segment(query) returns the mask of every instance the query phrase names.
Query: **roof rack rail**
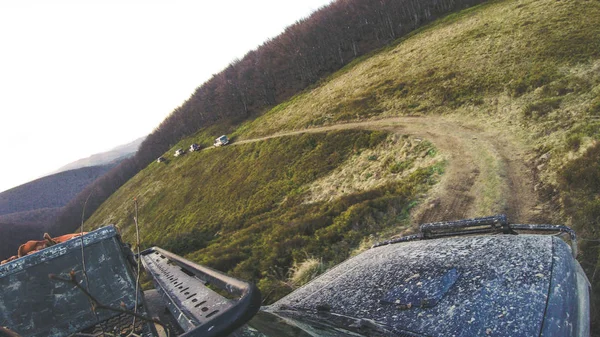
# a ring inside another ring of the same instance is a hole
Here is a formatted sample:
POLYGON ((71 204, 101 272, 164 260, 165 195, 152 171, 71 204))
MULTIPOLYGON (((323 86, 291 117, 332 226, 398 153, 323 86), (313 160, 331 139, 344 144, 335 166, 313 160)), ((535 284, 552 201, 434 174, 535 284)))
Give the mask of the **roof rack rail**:
POLYGON ((573 256, 576 257, 577 253, 577 242, 575 232, 569 227, 562 225, 538 224, 510 224, 505 214, 491 216, 453 221, 440 222, 421 224, 417 233, 374 244, 373 247, 375 247, 409 241, 432 239, 454 236, 465 235, 488 234, 519 234, 515 231, 548 232, 556 232, 560 234, 568 234, 570 238, 570 244, 573 256))
POLYGON ((199 336, 208 337, 229 335, 253 317, 259 310, 261 303, 261 295, 259 289, 253 284, 239 280, 207 267, 198 265, 177 255, 157 247, 152 247, 140 253, 140 258, 146 271, 151 275, 158 292, 184 332, 181 337, 195 337, 199 336))
POLYGON ((496 215, 494 216, 486 217, 444 222, 428 223, 420 225, 420 231, 423 235, 423 239, 430 239, 449 236, 475 234, 495 232, 501 232, 505 234, 513 234, 513 233, 509 226, 505 215, 496 215))

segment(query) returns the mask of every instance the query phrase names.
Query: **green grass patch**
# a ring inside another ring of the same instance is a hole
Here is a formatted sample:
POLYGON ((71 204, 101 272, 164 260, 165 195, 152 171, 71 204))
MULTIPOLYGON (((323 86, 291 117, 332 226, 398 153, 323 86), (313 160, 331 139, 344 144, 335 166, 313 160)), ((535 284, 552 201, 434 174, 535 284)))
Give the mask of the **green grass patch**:
POLYGON ((592 116, 600 116, 600 97, 598 97, 591 102, 589 107, 587 110, 588 114, 592 116))
MULTIPOLYGON (((437 173, 431 168, 420 168, 401 181, 392 182, 378 188, 343 196, 331 202, 303 203, 306 193, 306 186, 329 173, 360 152, 378 147, 389 135, 384 132, 354 130, 284 137, 253 143, 215 148, 170 159, 167 163, 153 163, 117 191, 86 223, 86 229, 112 223, 119 225, 126 241, 132 242, 134 237, 133 218, 133 198, 137 196, 143 248, 157 245, 198 262, 257 283, 271 301, 290 291, 289 274, 294 265, 310 256, 321 259, 326 266, 341 262, 364 238, 396 223, 395 214, 412 202, 436 180, 437 173)), ((420 145, 418 151, 430 150, 420 145)))
POLYGON ((559 108, 563 98, 555 97, 553 98, 547 98, 542 100, 527 104, 523 109, 522 115, 526 118, 531 118, 536 119, 545 116, 552 111, 559 108))
MULTIPOLYGON (((154 163, 122 188, 132 196, 138 195, 146 204, 141 209, 146 218, 153 223, 163 223, 152 228, 150 240, 157 244, 164 244, 168 235, 188 235, 193 228, 201 227, 202 231, 193 236, 202 241, 207 232, 214 235, 221 228, 235 229, 243 218, 268 211, 277 206, 288 193, 322 176, 339 165, 355 150, 374 146, 385 138, 384 133, 344 131, 344 132, 289 137, 257 143, 211 149, 197 153, 190 153, 178 158, 173 157, 166 163, 154 163), (152 181, 144 180, 152 176, 152 181)), ((102 207, 103 212, 97 212, 89 222, 94 223, 96 219, 107 219, 114 208, 102 207)), ((125 214, 118 214, 119 223, 131 218, 125 214)), ((120 190, 114 198, 119 199, 120 190)))
POLYGON ((539 64, 535 64, 530 67, 526 66, 521 68, 512 75, 514 79, 508 84, 507 88, 513 97, 518 97, 528 92, 530 92, 551 82, 557 78, 556 66, 551 66, 546 62, 540 62, 539 64))
POLYGON ((342 101, 329 112, 335 116, 334 121, 343 121, 367 118, 381 114, 384 110, 378 106, 376 97, 375 97, 370 94, 363 97, 357 97, 350 100, 342 101))
POLYGON ((322 202, 310 204, 292 204, 288 202, 281 207, 271 212, 250 218, 246 221, 247 225, 237 231, 222 236, 207 247, 189 255, 192 259, 213 267, 226 270, 237 276, 258 282, 263 293, 270 294, 266 301, 272 301, 292 290, 286 283, 286 277, 296 261, 302 261, 306 255, 319 257, 325 264, 332 266, 346 259, 365 237, 396 225, 398 220, 395 214, 403 214, 403 209, 409 207, 418 194, 436 181, 434 169, 419 169, 405 180, 370 191, 348 195, 332 202, 322 202))
POLYGON ((414 160, 415 159, 411 158, 410 159, 402 161, 398 161, 389 166, 389 169, 390 173, 397 174, 409 169, 413 166, 414 160))

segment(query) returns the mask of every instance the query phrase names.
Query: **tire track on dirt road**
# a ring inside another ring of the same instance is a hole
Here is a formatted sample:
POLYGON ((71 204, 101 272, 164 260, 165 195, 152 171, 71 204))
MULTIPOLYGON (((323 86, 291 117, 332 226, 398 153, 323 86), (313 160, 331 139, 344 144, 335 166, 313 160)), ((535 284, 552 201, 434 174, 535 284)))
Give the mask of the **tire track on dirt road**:
POLYGON ((538 210, 540 205, 538 197, 534 190, 534 177, 531 170, 527 168, 524 148, 508 135, 496 130, 489 130, 485 128, 466 124, 456 120, 438 116, 436 117, 398 117, 349 123, 278 133, 263 137, 237 141, 231 145, 263 141, 274 138, 309 133, 317 133, 338 130, 353 129, 382 130, 425 139, 433 143, 447 162, 446 168, 440 182, 432 188, 426 197, 412 213, 412 223, 420 223, 460 219, 502 213, 507 214, 510 221, 526 223, 539 218, 538 210))

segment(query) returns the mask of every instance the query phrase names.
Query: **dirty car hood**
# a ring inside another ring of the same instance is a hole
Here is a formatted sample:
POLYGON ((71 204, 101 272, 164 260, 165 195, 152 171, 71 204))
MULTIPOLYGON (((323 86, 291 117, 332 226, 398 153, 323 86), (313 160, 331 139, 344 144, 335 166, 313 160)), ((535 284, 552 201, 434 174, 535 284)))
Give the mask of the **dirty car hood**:
POLYGON ((497 235, 488 236, 452 238, 394 244, 371 249, 343 263, 274 304, 267 311, 278 312, 296 310, 327 318, 339 315, 371 320, 397 331, 432 336, 511 336, 518 335, 529 336, 540 335, 551 279, 553 244, 561 241, 550 236, 528 235, 497 235))

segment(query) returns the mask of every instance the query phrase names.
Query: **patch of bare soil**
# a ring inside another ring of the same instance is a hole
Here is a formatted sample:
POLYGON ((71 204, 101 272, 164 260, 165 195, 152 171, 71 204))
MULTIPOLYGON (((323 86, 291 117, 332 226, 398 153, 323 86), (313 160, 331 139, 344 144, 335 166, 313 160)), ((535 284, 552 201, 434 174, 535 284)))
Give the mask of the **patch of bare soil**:
POLYGON ((237 144, 261 141, 272 138, 299 134, 324 132, 333 130, 352 129, 384 130, 426 139, 433 143, 447 162, 446 169, 441 180, 412 212, 412 220, 413 224, 461 219, 503 213, 514 223, 526 223, 534 221, 544 221, 544 217, 540 213, 541 205, 534 187, 534 175, 526 164, 526 149, 508 134, 504 133, 500 130, 492 130, 468 124, 462 121, 437 116, 435 117, 399 117, 328 126, 275 134, 267 137, 239 141, 237 144))

